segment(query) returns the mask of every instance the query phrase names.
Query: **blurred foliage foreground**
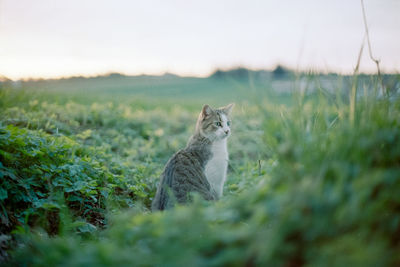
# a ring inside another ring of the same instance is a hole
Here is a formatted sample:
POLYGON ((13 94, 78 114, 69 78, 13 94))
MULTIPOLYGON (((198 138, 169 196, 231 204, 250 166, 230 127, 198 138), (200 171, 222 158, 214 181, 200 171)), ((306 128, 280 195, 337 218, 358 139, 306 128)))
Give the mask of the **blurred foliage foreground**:
POLYGON ((296 98, 293 105, 276 105, 261 101, 256 104, 238 103, 235 111, 234 130, 230 143, 231 160, 224 198, 215 203, 206 203, 198 199, 188 207, 181 206, 166 212, 150 213, 148 209, 162 168, 169 156, 184 145, 193 128, 200 105, 188 108, 166 104, 156 105, 135 99, 124 102, 75 102, 64 96, 61 102, 50 95, 17 90, 1 90, 0 159, 1 261, 9 266, 202 266, 241 265, 297 266, 301 265, 330 266, 400 266, 400 99, 359 97, 354 110, 342 99, 323 96, 296 98))

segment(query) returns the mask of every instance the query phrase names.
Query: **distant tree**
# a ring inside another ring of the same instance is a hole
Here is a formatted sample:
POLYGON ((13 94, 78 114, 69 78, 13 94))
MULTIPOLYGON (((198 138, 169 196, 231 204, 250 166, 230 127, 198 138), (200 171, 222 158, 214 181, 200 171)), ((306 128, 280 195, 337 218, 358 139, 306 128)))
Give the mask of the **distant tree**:
POLYGON ((289 73, 289 71, 285 68, 280 65, 278 65, 272 72, 274 78, 282 78, 286 77, 289 73))
POLYGON ((217 69, 210 77, 213 78, 219 79, 228 78, 238 80, 245 80, 249 78, 249 73, 250 71, 246 68, 239 67, 239 68, 232 69, 225 71, 217 69))
POLYGON ((12 82, 13 81, 5 76, 1 75, 0 76, 0 88, 10 85, 12 82))
POLYGON ((226 73, 224 71, 217 69, 214 73, 209 76, 212 78, 214 78, 219 79, 224 78, 226 73))
POLYGON ((109 73, 104 76, 111 78, 116 78, 125 77, 125 75, 120 73, 114 72, 110 73, 109 73))
POLYGON ((238 68, 228 71, 228 75, 233 78, 236 79, 240 80, 244 80, 249 78, 249 70, 245 68, 238 68))

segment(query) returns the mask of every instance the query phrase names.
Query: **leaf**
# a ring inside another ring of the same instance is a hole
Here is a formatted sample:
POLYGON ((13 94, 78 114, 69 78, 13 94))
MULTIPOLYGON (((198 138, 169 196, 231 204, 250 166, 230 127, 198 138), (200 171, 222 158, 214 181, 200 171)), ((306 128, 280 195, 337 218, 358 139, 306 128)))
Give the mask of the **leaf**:
POLYGON ((82 202, 83 200, 83 198, 79 196, 75 195, 71 195, 69 196, 68 196, 67 200, 71 202, 82 202))
POLYGON ((78 227, 78 230, 82 233, 91 233, 97 230, 96 226, 93 226, 95 225, 89 223, 85 223, 84 225, 78 227))
POLYGON ((5 188, 0 188, 0 200, 3 200, 8 198, 8 195, 7 190, 3 189, 5 188))

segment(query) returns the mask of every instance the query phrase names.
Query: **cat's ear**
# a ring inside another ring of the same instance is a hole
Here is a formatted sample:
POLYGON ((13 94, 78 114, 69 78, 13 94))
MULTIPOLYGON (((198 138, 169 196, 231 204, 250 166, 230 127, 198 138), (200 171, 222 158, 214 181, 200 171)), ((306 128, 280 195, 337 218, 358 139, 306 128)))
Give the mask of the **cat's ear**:
POLYGON ((222 109, 225 114, 230 115, 235 104, 233 103, 232 103, 222 108, 222 109))
POLYGON ((202 113, 203 117, 206 117, 211 115, 213 111, 210 106, 206 104, 207 105, 204 105, 202 109, 202 113))

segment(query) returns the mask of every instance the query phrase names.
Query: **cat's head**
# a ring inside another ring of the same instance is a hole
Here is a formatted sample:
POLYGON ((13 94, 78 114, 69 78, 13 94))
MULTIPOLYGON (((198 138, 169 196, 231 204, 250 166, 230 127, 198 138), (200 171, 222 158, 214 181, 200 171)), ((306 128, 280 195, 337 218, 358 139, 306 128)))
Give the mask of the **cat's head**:
POLYGON ((230 116, 234 105, 233 103, 226 106, 217 109, 213 109, 208 105, 204 105, 198 119, 196 126, 196 130, 202 135, 207 138, 211 141, 221 140, 230 136, 231 132, 231 121, 230 116))

